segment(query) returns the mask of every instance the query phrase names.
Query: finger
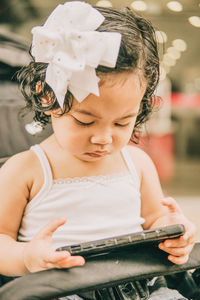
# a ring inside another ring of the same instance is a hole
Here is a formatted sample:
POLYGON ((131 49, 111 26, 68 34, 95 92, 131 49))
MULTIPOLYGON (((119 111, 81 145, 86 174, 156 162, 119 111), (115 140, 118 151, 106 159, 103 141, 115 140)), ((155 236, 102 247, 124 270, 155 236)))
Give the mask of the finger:
POLYGON ((160 249, 174 256, 180 257, 183 256, 190 255, 188 254, 192 251, 193 245, 189 245, 186 247, 172 248, 168 248, 163 246, 159 246, 160 249))
POLYGON ((195 236, 197 231, 196 227, 193 223, 189 222, 188 224, 190 225, 186 226, 187 229, 185 233, 182 237, 182 238, 186 240, 191 240, 189 241, 194 242, 195 240, 195 236))
POLYGON ((70 252, 66 251, 57 251, 51 250, 53 251, 49 251, 49 252, 44 259, 45 262, 46 260, 46 263, 56 264, 61 263, 61 265, 64 261, 71 260, 73 257, 75 262, 76 258, 78 263, 79 262, 81 261, 81 263, 85 261, 84 260, 82 256, 71 256, 70 252))
POLYGON ((44 260, 46 263, 50 263, 55 264, 62 260, 67 259, 72 255, 67 251, 53 251, 53 250, 49 252, 46 256, 45 258, 44 256, 44 260))
POLYGON ((173 198, 169 197, 162 199, 162 205, 167 206, 171 213, 181 213, 182 215, 182 211, 177 203, 173 198))
POLYGON ((79 256, 70 256, 66 258, 61 259, 63 260, 58 260, 57 262, 53 263, 50 262, 46 263, 46 268, 50 269, 53 268, 69 268, 77 266, 81 266, 85 264, 85 261, 83 257, 79 256))
POLYGON ((174 239, 168 239, 161 243, 159 243, 164 245, 164 247, 182 247, 186 246, 190 244, 194 244, 194 239, 191 237, 187 235, 186 236, 182 236, 178 238, 174 239))
POLYGON ((165 246, 170 247, 176 247, 176 244, 179 243, 179 246, 185 246, 190 244, 194 244, 195 240, 195 232, 192 228, 191 230, 187 230, 182 236, 177 239, 174 239, 166 240, 165 246))
POLYGON ((195 242, 195 235, 193 231, 187 231, 184 235, 179 238, 181 243, 184 244, 194 244, 195 242))
POLYGON ((189 255, 178 257, 171 255, 168 256, 168 261, 169 259, 172 263, 180 265, 180 264, 184 264, 188 261, 189 257, 189 255))
POLYGON ((79 256, 71 256, 67 258, 67 259, 59 261, 57 265, 57 268, 69 268, 77 266, 81 266, 85 264, 85 261, 83 257, 79 256))
POLYGON ((45 238, 51 236, 55 232, 57 228, 65 224, 65 223, 67 219, 66 217, 61 217, 63 218, 58 218, 53 220, 47 224, 47 225, 42 228, 36 236, 36 238, 45 238))

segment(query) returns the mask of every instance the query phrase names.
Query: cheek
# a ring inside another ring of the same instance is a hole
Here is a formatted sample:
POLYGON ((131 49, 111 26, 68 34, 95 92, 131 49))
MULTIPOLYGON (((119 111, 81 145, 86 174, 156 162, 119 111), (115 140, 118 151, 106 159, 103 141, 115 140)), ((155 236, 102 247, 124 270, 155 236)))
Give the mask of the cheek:
POLYGON ((88 139, 88 135, 87 130, 82 130, 78 129, 77 131, 77 127, 75 127, 71 126, 66 134, 66 144, 67 144, 69 149, 74 149, 74 150, 82 147, 87 143, 88 139))
POLYGON ((127 129, 125 133, 124 134, 124 139, 126 139, 127 143, 129 142, 132 136, 136 120, 136 119, 132 121, 130 125, 127 129))
POLYGON ((58 119, 52 123, 53 127, 54 133, 59 142, 65 147, 74 147, 74 143, 76 146, 77 142, 77 141, 81 140, 80 133, 79 131, 75 130, 74 126, 71 123, 64 119, 62 122, 58 119))
POLYGON ((120 145, 120 146, 124 146, 129 142, 132 135, 133 127, 129 127, 131 128, 127 128, 126 130, 121 130, 123 131, 118 132, 118 134, 115 138, 116 143, 120 145))
POLYGON ((135 120, 132 120, 127 129, 125 133, 125 137, 126 136, 130 137, 132 134, 135 126, 136 118, 133 119, 135 120))

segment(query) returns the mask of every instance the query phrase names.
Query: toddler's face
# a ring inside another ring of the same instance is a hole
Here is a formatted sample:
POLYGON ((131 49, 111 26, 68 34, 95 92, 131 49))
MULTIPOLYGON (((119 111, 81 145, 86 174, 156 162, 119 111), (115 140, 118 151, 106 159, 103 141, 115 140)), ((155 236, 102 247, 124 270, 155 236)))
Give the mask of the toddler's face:
POLYGON ((99 87, 100 97, 90 94, 81 104, 74 100, 72 108, 70 112, 60 117, 54 116, 52 113, 52 123, 56 140, 61 148, 74 157, 80 160, 90 162, 100 160, 109 155, 119 150, 129 142, 134 126, 139 109, 141 101, 145 92, 146 87, 145 83, 138 74, 130 73, 132 74, 122 73, 124 74, 111 75, 103 78, 103 84, 99 87))

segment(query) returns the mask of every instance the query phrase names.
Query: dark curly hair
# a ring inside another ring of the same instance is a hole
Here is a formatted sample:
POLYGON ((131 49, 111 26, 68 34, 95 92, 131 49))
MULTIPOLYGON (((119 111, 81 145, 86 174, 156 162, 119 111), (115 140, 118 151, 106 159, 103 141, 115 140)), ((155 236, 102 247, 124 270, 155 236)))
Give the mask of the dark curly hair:
MULTIPOLYGON (((150 22, 129 8, 125 8, 121 10, 117 10, 112 8, 108 8, 94 7, 105 17, 104 21, 96 31, 114 32, 118 32, 122 34, 122 39, 119 53, 115 68, 110 68, 99 65, 96 70, 97 74, 101 75, 107 73, 116 73, 125 72, 130 73, 137 69, 141 71, 147 82, 147 86, 136 121, 133 131, 132 141, 137 142, 138 138, 139 128, 148 118, 154 107, 154 101, 155 99, 154 92, 159 80, 159 58, 154 28, 150 22)), ((52 110, 59 108, 59 105, 53 91, 47 83, 45 83, 45 76, 47 65, 46 63, 40 63, 32 61, 28 66, 22 68, 18 74, 18 78, 21 90, 26 100, 26 108, 36 111, 35 112, 34 120, 38 121, 45 125, 49 122, 49 116, 45 115, 45 111, 52 110), (49 96, 50 99, 47 105, 43 106, 42 104, 41 97, 49 96), (40 92, 36 92, 36 85, 40 84, 41 89, 40 92)), ((70 111, 73 101, 73 95, 67 90, 65 97, 64 107, 60 115, 70 111)))

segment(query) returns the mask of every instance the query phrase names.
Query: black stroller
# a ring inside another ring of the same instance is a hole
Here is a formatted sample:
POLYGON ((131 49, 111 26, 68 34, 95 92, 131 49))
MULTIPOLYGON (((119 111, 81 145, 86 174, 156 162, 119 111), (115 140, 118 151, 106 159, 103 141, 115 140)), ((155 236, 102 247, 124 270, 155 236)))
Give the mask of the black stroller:
POLYGON ((183 295, 189 299, 195 300, 200 299, 200 291, 199 287, 200 281, 200 249, 200 243, 196 243, 191 254, 188 262, 183 265, 175 265, 167 260, 166 254, 153 245, 149 245, 135 248, 133 252, 125 250, 107 255, 99 256, 95 256, 88 259, 84 267, 77 267, 70 269, 55 269, 33 273, 20 277, 8 282, 11 278, 2 277, 2 286, 0 289, 0 299, 5 300, 51 299, 69 295, 82 293, 87 291, 95 290, 96 295, 96 299, 112 300, 114 299, 123 300, 148 300, 149 292, 145 290, 143 284, 145 280, 150 279, 156 276, 165 276, 165 281, 168 287, 176 289, 183 295))

